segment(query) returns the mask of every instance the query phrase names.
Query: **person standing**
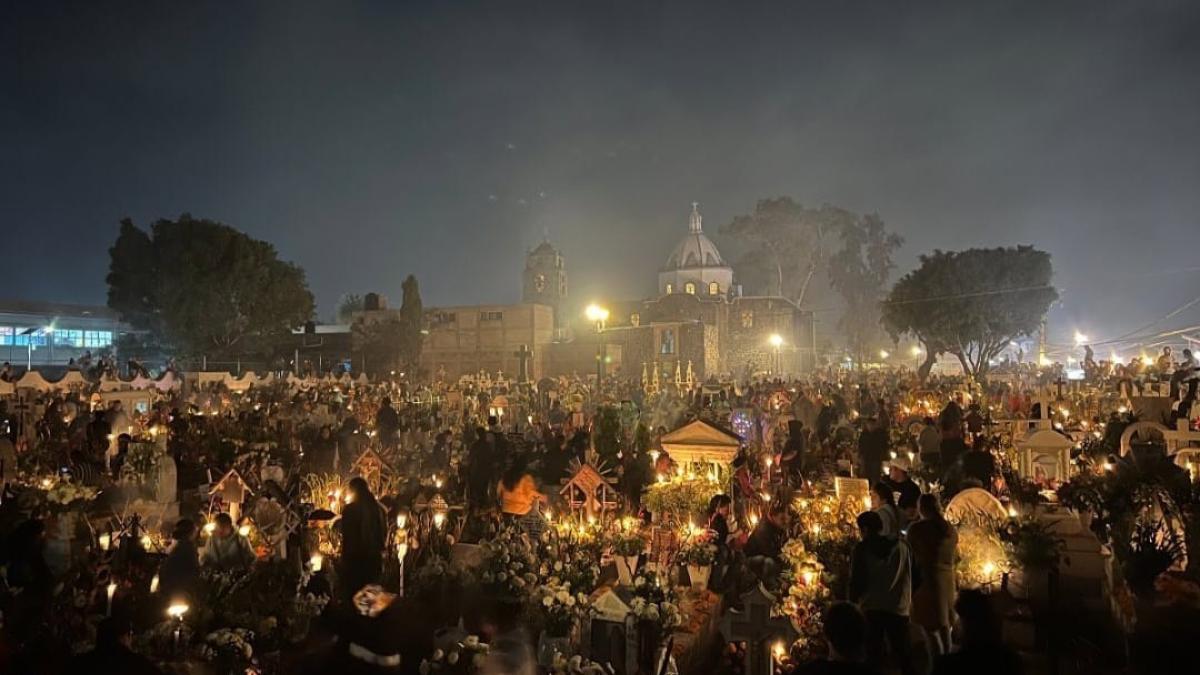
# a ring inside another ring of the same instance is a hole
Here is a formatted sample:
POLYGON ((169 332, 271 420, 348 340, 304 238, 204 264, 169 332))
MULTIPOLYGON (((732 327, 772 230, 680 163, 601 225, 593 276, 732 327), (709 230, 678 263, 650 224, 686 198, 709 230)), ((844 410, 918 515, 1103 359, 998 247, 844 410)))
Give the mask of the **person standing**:
POLYGON ((889 649, 903 673, 909 675, 913 673, 909 632, 909 625, 913 580, 912 553, 904 541, 882 535, 883 523, 877 512, 864 512, 856 519, 862 540, 852 549, 849 599, 860 606, 867 618, 867 649, 870 664, 880 668, 889 649))
POLYGON ((200 574, 199 556, 195 541, 197 530, 195 523, 189 519, 181 519, 176 523, 172 536, 174 543, 159 568, 159 587, 162 597, 174 600, 180 597, 189 597, 196 589, 200 574))
POLYGON ((342 563, 341 579, 343 583, 343 592, 348 598, 366 585, 377 582, 382 572, 382 556, 386 541, 387 530, 382 509, 362 477, 356 477, 349 482, 348 489, 350 501, 343 509, 340 523, 342 538, 342 563))
POLYGON ((900 534, 901 519, 896 504, 896 498, 891 486, 881 481, 874 484, 871 489, 870 496, 872 511, 879 516, 881 523, 881 536, 896 539, 900 534))
POLYGON ((887 429, 881 428, 877 420, 867 419, 866 427, 860 434, 858 444, 858 450, 860 466, 860 477, 865 478, 873 484, 881 478, 883 459, 888 456, 888 450, 889 442, 887 429))
POLYGON ((952 609, 955 597, 955 581, 954 570, 958 537, 957 531, 944 517, 938 498, 931 494, 923 494, 918 501, 919 520, 909 528, 907 539, 912 551, 914 563, 922 582, 912 593, 912 620, 925 629, 932 639, 934 651, 938 654, 949 653, 952 621, 952 609))

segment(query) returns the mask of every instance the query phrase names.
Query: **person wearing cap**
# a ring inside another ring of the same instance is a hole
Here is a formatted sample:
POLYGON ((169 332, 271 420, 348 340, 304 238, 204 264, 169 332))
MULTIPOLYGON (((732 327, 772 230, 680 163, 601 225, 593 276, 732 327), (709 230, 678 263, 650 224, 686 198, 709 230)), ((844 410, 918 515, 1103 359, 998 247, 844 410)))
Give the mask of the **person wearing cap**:
POLYGON ((910 475, 911 461, 906 457, 901 456, 891 461, 888 466, 888 476, 882 480, 893 490, 897 497, 897 506, 900 514, 901 528, 906 529, 908 523, 916 519, 917 502, 921 494, 920 488, 910 475))

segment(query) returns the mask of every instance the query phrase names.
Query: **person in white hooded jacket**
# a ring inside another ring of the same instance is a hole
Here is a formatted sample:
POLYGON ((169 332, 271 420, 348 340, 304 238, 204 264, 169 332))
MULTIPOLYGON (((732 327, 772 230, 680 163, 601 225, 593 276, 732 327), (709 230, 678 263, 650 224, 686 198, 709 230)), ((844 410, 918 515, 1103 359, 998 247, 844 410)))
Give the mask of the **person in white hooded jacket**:
POLYGON ((851 560, 849 599, 859 605, 866 617, 868 625, 867 648, 872 665, 882 667, 887 646, 903 673, 907 675, 913 672, 909 634, 909 617, 914 576, 911 551, 904 540, 883 535, 884 524, 878 512, 870 511, 858 515, 857 523, 862 539, 854 548, 851 560))

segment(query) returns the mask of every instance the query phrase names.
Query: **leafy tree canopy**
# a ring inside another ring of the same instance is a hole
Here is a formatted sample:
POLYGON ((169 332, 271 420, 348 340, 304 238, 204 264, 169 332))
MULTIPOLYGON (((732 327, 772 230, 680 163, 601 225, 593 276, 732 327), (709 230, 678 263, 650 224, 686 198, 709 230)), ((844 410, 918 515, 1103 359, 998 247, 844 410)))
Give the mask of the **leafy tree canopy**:
POLYGON ((176 220, 157 220, 147 233, 125 218, 110 253, 108 305, 136 329, 148 331, 183 355, 265 353, 282 338, 311 318, 315 306, 302 269, 291 263, 279 260, 275 248, 224 224, 183 214, 176 220))
POLYGON ((801 304, 806 299, 814 276, 822 270, 827 261, 827 242, 845 227, 855 222, 856 216, 848 211, 828 205, 817 208, 806 207, 789 197, 760 199, 751 214, 741 215, 719 229, 721 233, 741 241, 750 247, 737 263, 739 278, 769 280, 762 291, 790 298, 801 304))
POLYGON ((884 285, 894 267, 891 254, 903 244, 903 238, 886 230, 882 221, 877 215, 871 214, 846 223, 840 229, 842 245, 829 259, 829 274, 831 286, 840 294, 846 306, 838 322, 857 363, 862 364, 868 357, 868 351, 874 339, 881 336, 879 302, 884 292, 884 285))
POLYGON ((343 296, 339 302, 336 317, 338 323, 344 324, 348 324, 352 322, 354 313, 363 310, 365 306, 365 301, 362 295, 354 293, 350 293, 343 296))
POLYGON ((417 280, 410 274, 402 283, 403 295, 402 304, 399 310, 382 310, 360 318, 352 324, 352 334, 356 349, 364 354, 367 360, 367 370, 376 373, 395 371, 415 372, 419 364, 424 335, 423 308, 417 280))
POLYGON ((1051 284, 1053 273, 1050 255, 1028 246, 1009 248, 973 249, 957 252, 936 251, 920 258, 920 266, 897 281, 882 308, 882 323, 895 340, 907 333, 922 342, 928 354, 950 353, 958 358, 965 372, 979 379, 985 378, 991 361, 1002 352, 1011 340, 1030 335, 1037 330, 1058 294, 1051 284))

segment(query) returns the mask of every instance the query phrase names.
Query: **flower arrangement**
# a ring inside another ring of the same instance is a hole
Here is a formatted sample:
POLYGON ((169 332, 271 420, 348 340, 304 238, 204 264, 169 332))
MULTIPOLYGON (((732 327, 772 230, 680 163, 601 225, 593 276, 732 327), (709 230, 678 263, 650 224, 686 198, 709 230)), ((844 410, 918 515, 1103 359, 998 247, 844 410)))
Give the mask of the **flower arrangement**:
POLYGON ((461 642, 447 650, 437 649, 427 659, 423 659, 419 667, 420 675, 445 674, 467 675, 477 672, 483 665, 490 651, 490 645, 481 641, 477 635, 469 635, 461 642))
POLYGON ((540 567, 528 540, 518 528, 504 528, 493 539, 481 545, 483 562, 479 572, 479 580, 486 590, 498 596, 509 600, 522 601, 529 597, 539 580, 537 573, 540 567))
POLYGON ((92 501, 100 492, 95 488, 74 483, 65 478, 55 478, 48 482, 44 480, 39 484, 45 491, 46 500, 50 507, 64 510, 77 506, 76 502, 92 501))
POLYGON ((677 560, 686 565, 697 567, 704 567, 712 565, 716 558, 717 547, 704 536, 697 536, 686 541, 681 546, 677 554, 677 560))
POLYGON ((569 583, 545 583, 537 589, 538 605, 544 618, 545 629, 548 635, 556 637, 566 637, 579 619, 589 610, 589 597, 582 592, 573 594, 569 583))
POLYGON ((648 541, 641 531, 636 527, 622 526, 614 529, 609 538, 608 543, 613 555, 628 557, 639 555, 645 551, 648 541))
POLYGON ((815 556, 823 566, 830 585, 842 586, 849 573, 850 558, 854 545, 858 542, 857 515, 869 507, 859 498, 847 495, 839 497, 832 492, 807 491, 802 496, 794 500, 793 509, 797 515, 793 525, 793 538, 801 540, 806 551, 815 556))
POLYGON ((655 515, 656 521, 661 516, 676 522, 685 522, 693 515, 703 513, 710 499, 722 491, 722 483, 712 475, 685 474, 668 477, 660 475, 658 482, 648 486, 642 498, 642 505, 655 515))
POLYGON ((221 663, 224 671, 241 672, 252 662, 254 652, 252 644, 254 637, 253 632, 243 628, 222 628, 209 633, 204 639, 204 643, 201 647, 201 655, 206 661, 221 663))
POLYGON ((603 547, 594 539, 588 544, 580 544, 576 546, 559 546, 554 534, 548 533, 539 550, 539 559, 542 560, 538 570, 539 577, 552 584, 569 584, 571 588, 584 593, 591 593, 597 587, 601 572, 599 562, 603 547))
POLYGON ((575 654, 569 658, 557 653, 548 669, 552 675, 609 675, 610 671, 600 664, 575 654))
POLYGON ((960 524, 957 529, 959 535, 955 570, 956 582, 959 588, 983 589, 992 590, 998 587, 1003 575, 1009 571, 1010 564, 1004 544, 999 535, 998 530, 976 524, 960 524))
POLYGON ((786 564, 782 576, 781 604, 775 609, 790 620, 799 636, 792 649, 793 655, 797 653, 811 657, 823 642, 822 633, 823 629, 822 612, 830 598, 830 591, 825 582, 824 567, 813 552, 807 550, 802 541, 793 538, 784 546, 783 555, 786 564))
POLYGON ((633 596, 630 606, 632 612, 639 622, 644 622, 665 630, 675 628, 683 623, 684 618, 669 583, 665 581, 657 571, 643 569, 634 577, 633 596))

